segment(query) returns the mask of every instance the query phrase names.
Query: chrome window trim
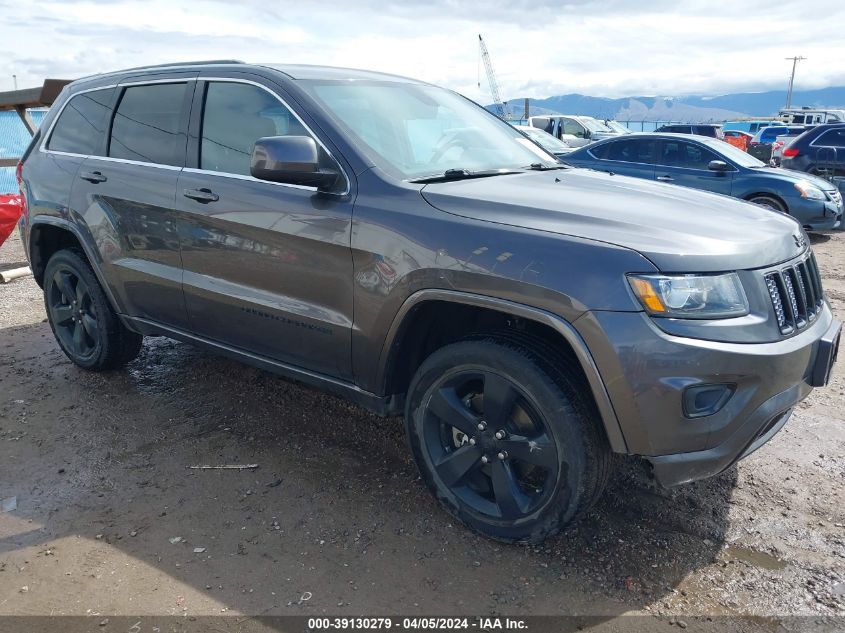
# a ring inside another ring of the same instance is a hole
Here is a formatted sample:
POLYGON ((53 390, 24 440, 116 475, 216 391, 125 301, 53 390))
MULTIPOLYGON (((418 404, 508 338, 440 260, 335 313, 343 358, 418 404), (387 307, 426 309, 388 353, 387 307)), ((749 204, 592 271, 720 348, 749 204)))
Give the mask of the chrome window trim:
MULTIPOLYGON (((196 81, 215 82, 242 83, 255 86, 267 92, 280 102, 297 120, 328 155, 337 165, 346 183, 346 187, 343 192, 334 193, 334 195, 344 196, 349 194, 351 190, 351 182, 344 167, 315 132, 281 96, 263 84, 248 79, 224 77, 205 77, 199 76, 196 81)), ((184 168, 191 173, 206 173, 212 175, 219 175, 260 182, 271 182, 244 175, 219 172, 197 168, 184 168)), ((317 191, 317 187, 284 183, 271 183, 281 186, 317 191)), ((200 132, 199 140, 201 144, 202 136, 200 132)))
MULTIPOLYGON (((212 176, 224 177, 247 181, 305 190, 316 192, 319 189, 315 186, 300 185, 289 183, 283 183, 258 179, 250 175, 235 174, 226 172, 221 172, 196 168, 190 168, 186 167, 181 169, 184 173, 201 174, 212 176)), ((338 195, 346 195, 344 194, 335 194, 338 195)))
POLYGON ((110 162, 148 167, 171 170, 181 171, 184 167, 142 161, 138 161, 130 159, 126 159, 106 156, 91 155, 86 157, 88 158, 110 162))
POLYGON ((112 84, 104 86, 100 86, 93 88, 78 91, 69 96, 62 105, 51 122, 39 146, 39 152, 66 156, 79 157, 87 157, 92 155, 86 154, 81 154, 48 149, 47 145, 51 136, 55 126, 65 109, 72 99, 80 95, 95 91, 112 89, 116 88, 118 84, 112 84))

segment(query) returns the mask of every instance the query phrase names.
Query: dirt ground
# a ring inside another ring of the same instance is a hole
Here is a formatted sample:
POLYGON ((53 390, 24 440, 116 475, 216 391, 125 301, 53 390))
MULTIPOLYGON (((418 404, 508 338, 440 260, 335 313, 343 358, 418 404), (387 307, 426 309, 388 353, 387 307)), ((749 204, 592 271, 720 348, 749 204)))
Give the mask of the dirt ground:
MULTIPOLYGON (((667 491, 653 486, 640 463, 622 459, 606 495, 592 513, 572 530, 538 547, 501 546, 452 523, 423 489, 405 445, 400 419, 381 420, 354 406, 266 373, 167 339, 147 339, 141 355, 124 371, 92 375, 74 367, 59 350, 47 325, 39 288, 30 276, 0 287, 0 499, 16 496, 17 509, 0 513, 0 615, 80 615, 108 628, 108 615, 211 615, 548 614, 595 615, 607 622, 622 614, 645 614, 658 630, 672 624, 683 629, 703 616, 737 615, 766 616, 766 630, 796 630, 799 622, 845 622, 845 583, 845 362, 840 361, 831 385, 815 391, 772 442, 720 477, 667 491), (188 470, 192 464, 259 464, 254 471, 188 470)), ((845 318, 845 233, 813 238, 829 298, 840 319, 845 318)), ((0 269, 24 260, 17 234, 0 249, 0 269)))

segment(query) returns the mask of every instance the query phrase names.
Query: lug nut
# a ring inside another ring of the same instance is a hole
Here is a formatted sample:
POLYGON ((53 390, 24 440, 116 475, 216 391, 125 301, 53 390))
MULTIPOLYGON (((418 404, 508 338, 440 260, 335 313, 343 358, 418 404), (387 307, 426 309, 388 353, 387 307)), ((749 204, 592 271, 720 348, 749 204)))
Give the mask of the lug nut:
POLYGON ((477 427, 479 431, 484 431, 486 428, 486 422, 482 421, 478 424, 478 426, 477 427))
POLYGON ((499 440, 505 439, 506 435, 506 433, 502 430, 500 430, 495 433, 495 438, 499 440))
POLYGON ((499 460, 505 460, 508 456, 507 452, 503 451, 501 452, 499 452, 498 455, 499 460))
POLYGON ((489 461, 488 457, 486 455, 481 457, 481 462, 485 464, 487 464, 489 461))
POLYGON ((474 446, 476 443, 476 442, 475 438, 470 438, 469 440, 469 444, 474 446))

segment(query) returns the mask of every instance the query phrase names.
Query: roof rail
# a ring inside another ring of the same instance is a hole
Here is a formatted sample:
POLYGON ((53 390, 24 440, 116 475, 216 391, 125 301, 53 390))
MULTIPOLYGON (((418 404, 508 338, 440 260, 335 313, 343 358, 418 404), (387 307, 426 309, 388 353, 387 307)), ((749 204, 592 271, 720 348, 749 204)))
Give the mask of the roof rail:
POLYGON ((241 60, 227 59, 219 59, 217 60, 202 60, 179 62, 174 62, 152 65, 148 65, 117 70, 93 74, 79 78, 78 81, 86 80, 129 72, 157 69, 171 68, 189 66, 196 66, 222 64, 244 64, 245 62, 241 60))
POLYGON ((241 64, 246 63, 241 60, 227 59, 220 59, 216 60, 202 60, 179 62, 174 62, 159 64, 142 66, 119 70, 113 72, 124 72, 150 69, 174 67, 222 64, 241 64))

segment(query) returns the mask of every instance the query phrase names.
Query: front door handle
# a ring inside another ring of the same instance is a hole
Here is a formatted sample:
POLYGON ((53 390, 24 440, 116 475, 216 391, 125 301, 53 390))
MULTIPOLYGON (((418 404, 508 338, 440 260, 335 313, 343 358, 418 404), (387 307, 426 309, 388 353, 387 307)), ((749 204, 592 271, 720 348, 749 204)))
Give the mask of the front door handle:
POLYGON ((92 172, 83 172, 78 176, 82 179, 88 181, 92 183, 99 183, 107 181, 107 177, 97 170, 92 172))
POLYGON ((671 176, 667 175, 663 175, 661 176, 657 176, 656 180, 660 181, 665 182, 671 182, 674 180, 671 176))
POLYGON ((202 188, 198 189, 185 189, 183 193, 184 197, 190 198, 202 203, 207 203, 219 200, 219 195, 206 188, 202 188))

